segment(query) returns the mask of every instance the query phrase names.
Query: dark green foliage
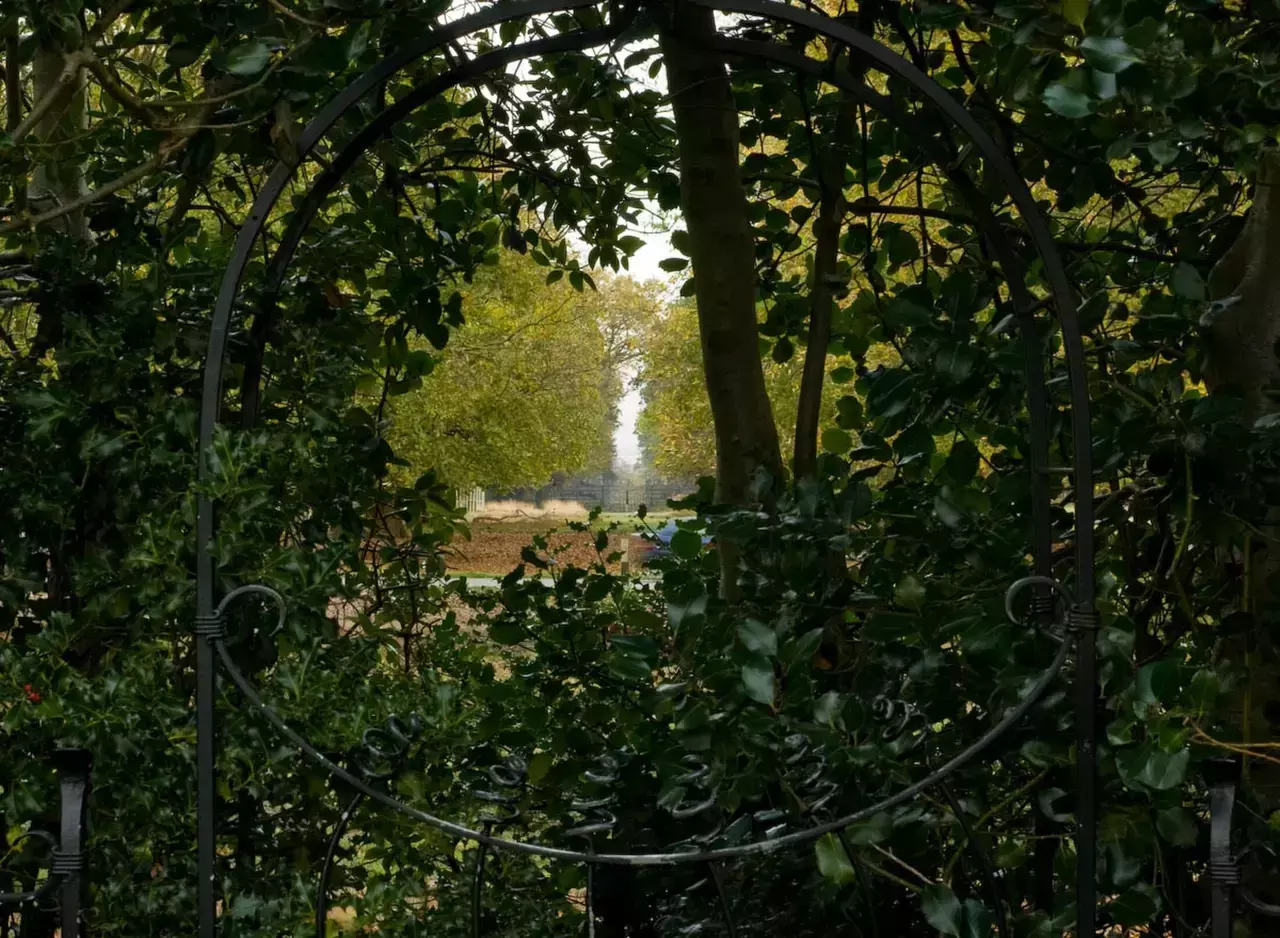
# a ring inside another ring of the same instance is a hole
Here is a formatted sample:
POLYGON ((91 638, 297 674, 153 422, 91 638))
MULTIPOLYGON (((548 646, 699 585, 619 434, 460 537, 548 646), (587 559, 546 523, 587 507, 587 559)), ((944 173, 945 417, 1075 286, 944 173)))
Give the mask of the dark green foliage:
MULTIPOLYGON (((215 553, 220 589, 257 581, 289 601, 288 627, 273 636, 269 610, 237 605, 231 624, 239 663, 306 737, 346 764, 359 765, 361 735, 394 714, 420 713, 424 726, 388 782, 401 799, 441 816, 477 823, 486 805, 473 794, 512 755, 525 762, 520 835, 576 844, 572 800, 607 793, 618 799, 612 846, 630 851, 795 829, 898 791, 972 742, 1016 700, 1049 662, 1053 637, 1005 621, 1003 591, 1028 569, 1029 460, 1022 353, 1008 283, 1017 277, 1037 301, 1041 273, 989 171, 903 89, 889 83, 906 126, 868 111, 858 133, 832 145, 830 131, 848 104, 794 75, 744 63, 736 72, 768 355, 782 362, 805 345, 815 142, 843 147, 850 201, 831 354, 840 358, 838 425, 822 436, 822 473, 764 512, 722 512, 700 503, 673 543, 661 586, 631 589, 602 562, 589 570, 549 565, 543 540, 525 558, 552 586, 512 574, 497 592, 466 595, 440 581, 443 551, 466 527, 442 481, 388 482, 396 456, 384 437, 384 397, 410 389, 467 314, 454 297, 502 249, 525 253, 579 290, 592 290, 589 267, 619 267, 638 249, 646 200, 667 211, 679 204, 673 140, 660 94, 637 84, 604 53, 557 55, 530 66, 520 97, 499 82, 419 109, 359 164, 323 207, 274 299, 256 254, 228 353, 227 396, 208 491, 221 508, 215 553), (742 606, 719 600, 704 531, 741 547, 742 606), (1008 229, 1019 270, 998 270, 977 231, 973 191, 1008 229), (612 757, 614 782, 582 781, 612 757)), ((87 208, 93 243, 9 227, 6 287, 23 294, 0 318, 13 347, 0 350, 0 836, 47 821, 56 799, 43 759, 59 744, 85 745, 97 758, 90 865, 95 935, 191 934, 194 897, 192 672, 190 672, 196 401, 212 302, 240 220, 292 129, 403 36, 420 35, 444 9, 376 0, 277 4, 144 2, 113 33, 108 59, 147 100, 237 93, 205 117, 174 162, 87 208)), ((1274 609, 1249 605, 1256 550, 1279 500, 1280 427, 1272 417, 1247 425, 1231 397, 1200 388, 1208 264, 1230 243, 1258 146, 1277 122, 1269 6, 1066 4, 878 9, 870 27, 975 107, 1051 216, 1082 300, 1094 417, 1103 722, 1101 885, 1106 919, 1124 925, 1204 922, 1205 803, 1198 766, 1220 751, 1207 738, 1236 739, 1230 707, 1245 664, 1224 651, 1251 635, 1254 663, 1275 668, 1274 609)), ((992 935, 999 901, 1021 937, 1059 935, 1071 917, 1072 710, 1060 683, 1004 742, 938 790, 837 837, 723 870, 742 935, 992 935)), ((301 762, 222 686, 222 862, 225 936, 305 934, 331 826, 350 795, 301 762)), ((383 934, 465 935, 474 850, 392 813, 362 806, 339 855, 334 904, 383 934)), ((507 856, 490 861, 486 924, 494 935, 573 935, 582 932, 582 870, 507 856)), ((714 892, 696 871, 605 874, 600 911, 613 935, 718 922, 714 892)), ((166 133, 95 91, 91 133, 71 145, 97 187, 144 162, 166 133)), ((64 43, 102 6, 69 1, 8 5, 0 16, 64 43)), ((1061 342, 1045 327, 1053 412, 1051 466, 1070 466, 1061 342)), ((1056 572, 1070 580, 1072 516, 1067 476, 1050 469, 1056 572)), ((0 147, 11 202, 42 153, 28 142, 0 147)), ((381 102, 447 66, 429 57, 375 95, 381 102)), ((485 40, 495 45, 573 24, 510 24, 485 40)), ((1273 808, 1249 798, 1253 835, 1275 839, 1273 808)), ((338 126, 325 158, 377 109, 373 101, 338 126)), ((626 46, 626 68, 658 63, 651 50, 626 46)), ((295 206, 268 225, 272 248, 295 206)))

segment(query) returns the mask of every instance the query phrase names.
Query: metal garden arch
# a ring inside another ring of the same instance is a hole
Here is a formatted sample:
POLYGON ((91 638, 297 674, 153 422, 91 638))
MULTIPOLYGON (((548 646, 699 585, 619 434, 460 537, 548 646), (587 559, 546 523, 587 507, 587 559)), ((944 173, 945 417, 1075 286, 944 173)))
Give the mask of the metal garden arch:
MULTIPOLYGON (((220 667, 257 711, 306 757, 363 796, 449 834, 499 849, 577 863, 643 866, 706 863, 808 843, 913 798, 969 762, 1016 724, 1042 697, 1065 662, 1074 632, 1077 640, 1075 691, 1078 758, 1076 910, 1078 936, 1095 934, 1096 736, 1095 614, 1093 605, 1092 480, 1089 407, 1084 356, 1073 292, 1047 226, 1020 174, 983 129, 947 91, 890 49, 834 19, 774 0, 654 0, 651 10, 660 24, 673 3, 688 3, 721 12, 776 20, 824 36, 853 50, 885 74, 906 82, 964 134, 1003 182, 1041 259, 1061 333, 1069 378, 1075 490, 1075 595, 1050 578, 1047 473, 1048 400, 1032 308, 1004 236, 975 192, 970 205, 1007 277, 1019 310, 1028 384, 1033 487, 1032 550, 1037 575, 1014 583, 1008 591, 1009 608, 1016 592, 1030 588, 1040 612, 1062 605, 1068 632, 1053 660, 1024 699, 976 742, 926 777, 881 802, 835 820, 772 839, 699 852, 632 854, 589 853, 497 836, 488 828, 479 831, 408 806, 327 758, 272 710, 230 656, 225 640, 224 614, 230 603, 245 593, 266 594, 284 611, 283 598, 263 585, 242 586, 218 598, 213 548, 216 507, 207 495, 200 496, 197 525, 197 641, 198 909, 200 938, 215 938, 217 931, 215 789, 216 755, 215 675, 220 667)), ((464 60, 383 108, 335 154, 298 205, 268 267, 267 293, 277 291, 305 232, 326 197, 371 146, 418 107, 464 81, 529 57, 594 48, 619 36, 633 21, 635 6, 611 8, 608 26, 570 31, 501 48, 464 60)), ((338 94, 305 129, 296 143, 299 159, 306 159, 339 119, 391 75, 446 44, 512 19, 590 8, 599 0, 508 0, 441 27, 388 56, 338 94)), ((233 314, 251 252, 299 164, 280 161, 259 194, 239 235, 216 302, 205 366, 199 437, 199 480, 211 478, 209 459, 223 394, 223 361, 233 314)), ((720 37, 713 41, 724 53, 775 63, 842 88, 898 120, 893 103, 792 49, 772 43, 720 37)), ((588 924, 594 931, 588 886, 588 924)))

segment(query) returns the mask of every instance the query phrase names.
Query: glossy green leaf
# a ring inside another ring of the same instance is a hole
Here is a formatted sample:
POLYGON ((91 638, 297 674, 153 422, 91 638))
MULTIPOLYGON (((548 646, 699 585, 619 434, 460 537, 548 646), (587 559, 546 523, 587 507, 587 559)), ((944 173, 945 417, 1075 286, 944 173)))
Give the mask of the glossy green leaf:
POLYGON ((856 873, 852 863, 845 850, 843 845, 835 834, 825 834, 817 840, 814 847, 818 870, 826 880, 840 884, 852 883, 856 878, 856 873))
POLYGON ((1051 110, 1060 115, 1072 119, 1078 119, 1086 117, 1093 113, 1093 103, 1088 96, 1059 82, 1051 83, 1045 90, 1043 97, 1045 103, 1051 110))
POLYGON ((776 656, 778 649, 777 633, 767 624, 751 619, 747 619, 738 625, 738 636, 744 647, 750 652, 768 657, 776 656))
POLYGON ((921 908, 928 923, 940 934, 954 936, 961 936, 962 908, 961 903, 949 887, 939 884, 925 886, 920 895, 921 908))
POLYGON ((241 77, 252 77, 257 75, 265 69, 270 59, 270 53, 266 43, 260 40, 254 40, 236 46, 229 51, 227 57, 227 69, 231 74, 241 77))
POLYGON ((741 669, 741 676, 743 685, 749 697, 762 704, 770 705, 774 702, 775 690, 775 676, 772 666, 766 662, 760 661, 743 665, 741 669))
POLYGON ((1088 64, 1102 72, 1116 74, 1121 73, 1139 60, 1137 53, 1121 38, 1109 38, 1090 36, 1081 42, 1080 47, 1088 64))

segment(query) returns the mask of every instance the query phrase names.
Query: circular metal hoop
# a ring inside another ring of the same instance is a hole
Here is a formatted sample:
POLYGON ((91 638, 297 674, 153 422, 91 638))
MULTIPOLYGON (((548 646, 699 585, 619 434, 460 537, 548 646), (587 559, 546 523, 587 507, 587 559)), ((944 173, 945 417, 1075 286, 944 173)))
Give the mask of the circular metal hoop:
MULTIPOLYGON (((512 840, 443 819, 403 803, 332 762, 287 725, 236 666, 216 629, 197 628, 197 727, 200 935, 213 938, 215 929, 214 676, 218 664, 256 709, 306 757, 366 797, 440 830, 491 847, 574 862, 653 866, 719 861, 808 842, 911 799, 968 763, 1022 718, 1044 694, 1066 660, 1070 644, 1065 640, 1030 692, 980 739, 928 776, 877 804, 821 825, 760 842, 694 853, 628 854, 589 853, 512 840)), ((1047 225, 1019 171, 961 104, 914 65, 873 39, 830 18, 772 0, 677 0, 717 11, 774 20, 810 30, 854 50, 881 71, 908 84, 962 131, 1004 184, 1039 255, 1062 333, 1071 397, 1071 426, 1075 452, 1075 609, 1093 614, 1092 476, 1087 378, 1074 294, 1047 225)), ((388 56, 338 94, 305 128, 297 140, 297 160, 279 162, 254 202, 226 270, 214 311, 205 366, 199 437, 198 477, 204 483, 212 473, 209 459, 222 398, 223 364, 233 313, 252 250, 295 172, 335 124, 382 82, 446 44, 513 19, 596 7, 598 0, 510 0, 438 28, 418 42, 388 56)), ((619 37, 631 21, 625 17, 609 26, 567 32, 498 49, 467 60, 419 86, 378 113, 340 149, 299 204, 268 267, 267 291, 278 290, 302 238, 326 198, 369 148, 421 105, 461 83, 499 67, 537 56, 590 49, 619 37)), ((1076 696, 1078 749, 1080 754, 1077 895, 1078 936, 1094 934, 1094 710, 1096 698, 1093 634, 1086 634, 1079 643, 1076 696)), ((781 65, 841 88, 893 117, 892 103, 793 49, 772 43, 720 38, 713 44, 723 52, 781 65)), ((212 544, 215 532, 214 506, 207 495, 200 496, 197 525, 197 624, 219 619, 228 602, 245 592, 267 592, 284 609, 283 599, 264 587, 241 587, 216 602, 212 544)), ((1033 347, 1023 321, 1031 415, 1033 471, 1043 470, 1048 405, 1039 350, 1033 347)), ((1048 576, 1048 498, 1032 497, 1038 511, 1034 533, 1037 576, 1048 576)), ((1012 290, 1024 290, 1014 268, 1005 270, 1012 290)), ((1006 269, 1011 254, 994 251, 1006 269)), ((1001 235, 987 230, 995 248, 1001 235)))

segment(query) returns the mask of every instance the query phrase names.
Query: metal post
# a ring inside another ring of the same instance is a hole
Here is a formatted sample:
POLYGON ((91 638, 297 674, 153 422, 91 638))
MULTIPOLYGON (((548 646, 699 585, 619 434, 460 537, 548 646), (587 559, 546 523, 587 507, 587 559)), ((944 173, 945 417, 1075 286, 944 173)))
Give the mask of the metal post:
POLYGON ((61 825, 59 846, 54 855, 52 873, 62 875, 60 887, 61 938, 82 938, 86 933, 83 920, 87 881, 84 872, 84 847, 86 816, 85 808, 90 789, 91 755, 87 750, 67 748, 56 751, 54 760, 59 772, 61 796, 61 825))
POLYGON ((1203 768, 1210 792, 1210 844, 1209 869, 1211 884, 1211 938, 1233 938, 1233 891, 1239 882, 1239 872, 1231 847, 1234 806, 1241 767, 1238 759, 1225 758, 1208 761, 1203 768))
MULTIPOLYGON (((201 495, 200 500, 197 535, 199 544, 197 575, 196 659, 197 797, 197 906, 199 938, 216 938, 215 864, 216 846, 215 805, 215 654, 212 638, 221 623, 214 606, 213 560, 208 549, 214 534, 213 508, 208 496, 201 495)), ((201 469, 205 467, 206 456, 201 455, 201 469)))

